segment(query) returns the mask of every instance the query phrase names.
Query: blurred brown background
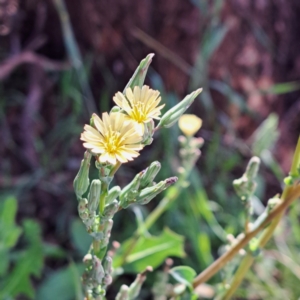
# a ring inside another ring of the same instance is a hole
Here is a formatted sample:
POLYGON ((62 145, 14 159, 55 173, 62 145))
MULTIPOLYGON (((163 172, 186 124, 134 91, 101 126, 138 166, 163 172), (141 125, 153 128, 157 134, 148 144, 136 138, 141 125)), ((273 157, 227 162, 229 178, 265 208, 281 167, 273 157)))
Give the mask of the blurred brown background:
MULTIPOLYGON (((41 222, 46 240, 68 247, 69 239, 63 231, 69 217, 76 214, 76 204, 66 200, 73 197, 72 185, 83 151, 79 138, 83 124, 88 122, 90 112, 108 110, 112 105, 111 99, 114 93, 123 89, 141 59, 151 52, 155 53, 147 83, 163 89, 162 94, 176 95, 175 102, 193 89, 203 86, 205 92, 191 110, 204 120, 203 136, 209 141, 217 123, 224 134, 222 144, 234 148, 232 136, 246 143, 253 132, 271 112, 278 113, 280 137, 273 152, 284 172, 288 172, 292 155, 300 129, 300 105, 299 94, 300 66, 300 2, 296 0, 230 0, 226 1, 182 0, 110 0, 66 0, 64 6, 62 0, 22 0, 0 0, 0 98, 1 104, 0 185, 3 195, 13 193, 17 195, 19 202, 18 218, 29 217, 38 218, 41 222), (289 83, 282 86, 278 83, 289 83)), ((132 164, 133 169, 139 165, 132 164)))

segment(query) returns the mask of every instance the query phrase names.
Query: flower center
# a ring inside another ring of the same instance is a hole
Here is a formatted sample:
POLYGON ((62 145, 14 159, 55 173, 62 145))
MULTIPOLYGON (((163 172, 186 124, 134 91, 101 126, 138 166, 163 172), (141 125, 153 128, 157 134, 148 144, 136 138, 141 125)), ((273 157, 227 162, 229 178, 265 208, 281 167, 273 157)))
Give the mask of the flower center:
POLYGON ((143 103, 139 102, 135 104, 134 104, 132 108, 132 118, 136 121, 140 123, 141 123, 147 119, 147 115, 145 111, 145 107, 144 107, 143 103))
POLYGON ((115 153, 118 149, 120 147, 120 143, 122 139, 123 138, 120 138, 120 132, 110 131, 106 138, 106 149, 108 153, 115 153))

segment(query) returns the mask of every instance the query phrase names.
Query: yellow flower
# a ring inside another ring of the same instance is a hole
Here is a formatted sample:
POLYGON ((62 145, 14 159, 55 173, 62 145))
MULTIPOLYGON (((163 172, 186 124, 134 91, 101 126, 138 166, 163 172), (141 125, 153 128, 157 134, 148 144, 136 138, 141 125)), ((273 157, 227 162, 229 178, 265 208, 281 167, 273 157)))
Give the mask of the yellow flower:
POLYGON ((201 128, 202 124, 202 120, 195 115, 191 114, 185 114, 181 116, 178 122, 179 127, 182 132, 187 136, 192 136, 201 128))
POLYGON ((116 93, 113 99, 116 104, 127 113, 126 119, 130 119, 136 123, 139 132, 142 134, 144 133, 144 124, 152 120, 150 119, 160 119, 159 117, 161 113, 160 111, 165 105, 157 106, 161 100, 159 91, 150 89, 148 86, 144 85, 142 89, 136 85, 133 90, 131 88, 127 88, 125 92, 126 97, 120 92, 116 93))
POLYGON ((81 135, 81 140, 84 141, 83 146, 95 154, 99 154, 99 161, 103 163, 107 162, 114 165, 118 162, 123 163, 127 162, 140 155, 138 151, 142 149, 143 145, 139 144, 143 137, 136 131, 135 124, 127 120, 124 114, 119 113, 102 113, 102 120, 95 114, 93 114, 93 120, 95 128, 89 125, 84 125, 84 131, 81 135))

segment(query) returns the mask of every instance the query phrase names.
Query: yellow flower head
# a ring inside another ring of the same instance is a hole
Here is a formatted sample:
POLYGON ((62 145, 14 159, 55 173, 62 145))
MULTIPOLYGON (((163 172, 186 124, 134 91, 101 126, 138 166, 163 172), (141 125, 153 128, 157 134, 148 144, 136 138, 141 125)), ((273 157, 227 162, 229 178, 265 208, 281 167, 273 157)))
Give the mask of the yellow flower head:
POLYGON ((81 140, 84 141, 83 146, 95 154, 99 154, 99 160, 102 164, 106 162, 115 165, 117 161, 123 163, 127 162, 140 155, 138 151, 142 149, 143 145, 139 144, 143 137, 137 132, 134 123, 126 120, 125 115, 120 113, 102 113, 102 120, 95 114, 93 114, 93 120, 95 128, 89 125, 84 125, 84 131, 81 135, 81 140))
POLYGON ((144 133, 144 124, 152 120, 150 119, 158 119, 161 113, 160 111, 165 105, 157 106, 161 100, 159 91, 150 89, 148 86, 144 85, 142 88, 135 86, 133 90, 131 88, 127 88, 125 92, 126 97, 120 92, 116 93, 113 99, 116 104, 127 113, 126 118, 131 120, 135 122, 137 126, 137 130, 142 134, 144 133))
POLYGON ((195 115, 191 114, 185 114, 181 116, 178 122, 179 127, 182 132, 187 136, 192 136, 201 128, 202 124, 202 120, 195 115))

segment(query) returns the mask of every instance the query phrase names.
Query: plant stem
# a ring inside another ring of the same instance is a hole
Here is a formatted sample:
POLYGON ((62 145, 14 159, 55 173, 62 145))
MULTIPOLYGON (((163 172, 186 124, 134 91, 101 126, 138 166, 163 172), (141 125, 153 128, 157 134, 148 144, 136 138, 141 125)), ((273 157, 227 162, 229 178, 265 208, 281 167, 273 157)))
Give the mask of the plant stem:
POLYGON ((100 216, 103 215, 104 209, 105 207, 105 203, 108 192, 108 184, 104 181, 102 181, 102 186, 101 191, 99 204, 99 208, 100 216))
POLYGON ((252 229, 235 245, 229 250, 225 253, 207 268, 195 278, 193 284, 194 288, 201 284, 205 282, 218 272, 219 270, 237 254, 240 249, 244 248, 253 237, 254 237, 262 230, 273 220, 282 214, 288 206, 296 200, 300 195, 300 185, 295 186, 290 186, 289 191, 286 196, 286 198, 282 198, 283 201, 274 208, 256 227, 252 229))
MULTIPOLYGON (((275 207, 257 226, 250 231, 233 247, 229 251, 225 253, 211 265, 196 277, 192 285, 196 287, 202 283, 204 283, 220 270, 223 266, 235 256, 237 252, 241 249, 258 233, 267 225, 272 221, 270 225, 263 233, 259 240, 259 247, 263 247, 269 240, 273 234, 274 231, 285 211, 300 195, 300 185, 286 186, 281 197, 282 202, 275 207)), ((223 299, 229 299, 239 285, 248 270, 252 264, 254 260, 251 254, 247 254, 243 260, 233 280, 230 288, 225 295, 223 299)), ((298 175, 298 170, 300 159, 300 136, 299 138, 294 155, 290 175, 298 175)))
POLYGON ((292 176, 297 176, 299 175, 298 172, 300 164, 300 136, 299 136, 296 148, 293 159, 290 174, 292 176))
MULTIPOLYGON (((254 261, 254 257, 249 252, 243 259, 231 283, 231 285, 224 296, 223 295, 223 300, 227 300, 230 299, 237 289, 254 261)), ((280 222, 281 219, 284 214, 284 211, 274 219, 271 223, 269 227, 265 229, 263 233, 259 239, 258 246, 259 248, 263 248, 272 237, 277 226, 280 222)), ((298 170, 300 159, 300 137, 299 137, 295 152, 293 158, 290 174, 292 176, 298 176, 298 170)), ((282 199, 285 199, 289 192, 291 187, 286 186, 284 190, 282 195, 282 199)))

